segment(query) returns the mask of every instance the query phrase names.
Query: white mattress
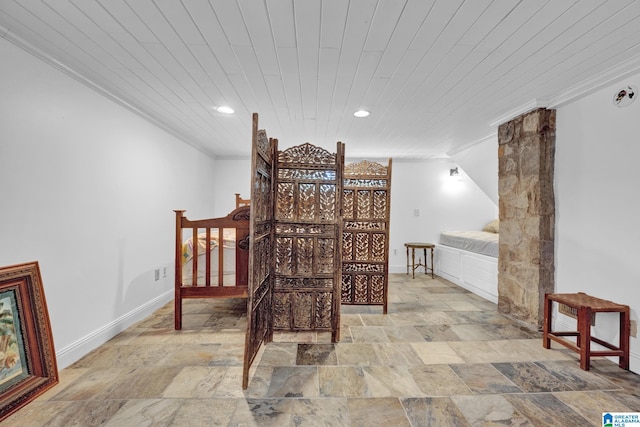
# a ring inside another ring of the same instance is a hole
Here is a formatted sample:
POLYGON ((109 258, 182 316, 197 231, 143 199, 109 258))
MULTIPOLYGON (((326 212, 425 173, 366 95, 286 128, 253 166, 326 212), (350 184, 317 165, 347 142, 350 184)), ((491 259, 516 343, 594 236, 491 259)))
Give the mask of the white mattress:
POLYGON ((498 248, 499 234, 495 233, 480 231, 449 231, 441 233, 440 244, 496 258, 498 257, 498 248))
MULTIPOLYGON (((219 258, 220 240, 217 229, 212 229, 209 243, 207 244, 206 233, 202 232, 198 234, 197 285, 202 287, 206 282, 206 252, 208 247, 210 251, 210 259, 211 263, 210 280, 211 285, 215 286, 219 284, 219 279, 218 275, 219 267, 219 258)), ((235 262, 236 252, 235 229, 225 229, 223 231, 223 286, 235 286, 235 262)), ((192 237, 189 237, 183 244, 182 283, 187 286, 192 285, 193 257, 194 250, 192 237)))
MULTIPOLYGON (((235 248, 224 248, 223 286, 235 286, 235 248)), ((213 285, 218 285, 218 247, 216 246, 211 252, 211 270, 210 275, 211 279, 210 283, 213 285)), ((206 259, 205 254, 200 254, 198 258, 197 281, 197 285, 202 286, 206 284, 206 259)), ((192 259, 182 265, 182 283, 188 285, 192 285, 192 277, 193 261, 192 259)))

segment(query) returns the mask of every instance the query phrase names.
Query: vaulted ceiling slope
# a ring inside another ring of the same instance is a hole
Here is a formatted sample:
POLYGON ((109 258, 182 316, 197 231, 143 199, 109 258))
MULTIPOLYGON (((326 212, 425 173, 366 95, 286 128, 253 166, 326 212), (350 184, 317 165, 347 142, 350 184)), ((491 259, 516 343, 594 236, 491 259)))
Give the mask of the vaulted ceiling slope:
POLYGON ((557 105, 640 68, 640 1, 622 0, 208 0, 0 0, 0 36, 20 46, 140 114, 208 154, 216 156, 247 156, 250 152, 251 112, 259 112, 261 126, 284 147, 310 142, 333 150, 337 141, 346 142, 348 156, 427 158, 451 153, 495 133, 497 122, 536 107, 557 105), (234 115, 223 115, 214 109, 225 104, 236 110, 234 115), (368 118, 355 118, 352 113, 362 108, 372 112, 368 118))

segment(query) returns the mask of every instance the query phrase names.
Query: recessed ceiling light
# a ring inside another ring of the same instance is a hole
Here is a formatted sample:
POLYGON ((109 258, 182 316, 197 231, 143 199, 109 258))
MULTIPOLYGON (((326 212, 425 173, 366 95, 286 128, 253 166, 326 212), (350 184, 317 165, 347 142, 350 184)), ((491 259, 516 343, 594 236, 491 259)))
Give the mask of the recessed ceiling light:
POLYGON ((217 111, 224 114, 232 114, 235 112, 231 107, 225 106, 219 106, 221 107, 217 107, 216 110, 217 111))
POLYGON ((359 118, 363 118, 369 116, 370 114, 370 112, 365 110, 359 110, 355 112, 354 111, 354 116, 359 118))

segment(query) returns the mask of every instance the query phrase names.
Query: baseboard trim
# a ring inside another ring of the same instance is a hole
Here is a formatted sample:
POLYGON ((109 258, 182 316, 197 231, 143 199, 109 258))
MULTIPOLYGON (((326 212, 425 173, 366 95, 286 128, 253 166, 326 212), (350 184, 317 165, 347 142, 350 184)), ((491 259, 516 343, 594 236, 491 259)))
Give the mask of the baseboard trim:
POLYGON ((389 265, 389 273, 395 274, 400 273, 407 273, 407 269, 406 265, 389 265))
MULTIPOLYGON (((571 323, 567 317, 567 321, 559 320, 557 317, 557 311, 554 311, 554 316, 552 320, 552 331, 572 331, 577 329, 575 322, 571 323)), ((630 368, 629 370, 637 374, 640 374, 640 354, 630 350, 629 355, 630 368)), ((618 364, 618 357, 604 357, 614 363, 618 364)), ((599 347, 598 344, 591 344, 595 348, 599 347)), ((595 357, 596 360, 601 357, 595 357)), ((632 337, 631 340, 635 340, 632 337)))
POLYGON ((103 344, 130 326, 152 314, 156 310, 172 300, 175 292, 171 290, 164 293, 93 332, 56 352, 57 365, 59 369, 63 369, 69 366, 91 351, 103 344))

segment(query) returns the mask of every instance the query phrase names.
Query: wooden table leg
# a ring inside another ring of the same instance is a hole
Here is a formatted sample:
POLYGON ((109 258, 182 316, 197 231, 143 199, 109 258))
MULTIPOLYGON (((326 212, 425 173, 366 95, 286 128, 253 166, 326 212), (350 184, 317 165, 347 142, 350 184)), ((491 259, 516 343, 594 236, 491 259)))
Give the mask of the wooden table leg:
POLYGON ((412 278, 415 278, 415 248, 411 248, 412 260, 412 278))
POLYGON ((409 273, 409 248, 410 247, 406 246, 406 256, 407 272, 406 274, 408 275, 409 273))
MULTIPOLYGON (((431 277, 433 280, 434 276, 434 247, 430 248, 431 262, 431 277)), ((426 263, 426 259, 425 257, 425 261, 426 263)))
POLYGON ((620 312, 620 342, 619 347, 623 355, 619 357, 619 367, 623 369, 628 370, 630 361, 629 362, 630 338, 630 313, 628 309, 620 312))
POLYGON ((552 316, 552 306, 553 302, 548 296, 548 294, 545 294, 544 305, 544 313, 543 336, 543 348, 549 349, 551 344, 550 343, 551 341, 549 337, 549 333, 551 332, 552 316))
POLYGON ((427 250, 428 249, 424 248, 424 257, 425 261, 424 272, 426 276, 428 273, 427 256, 427 250))
POLYGON ((590 352, 591 341, 591 307, 580 307, 578 310, 578 330, 579 334, 577 338, 580 351, 580 367, 584 370, 590 370, 590 359, 591 351, 590 352))

